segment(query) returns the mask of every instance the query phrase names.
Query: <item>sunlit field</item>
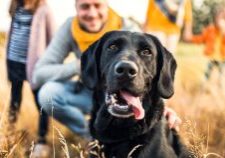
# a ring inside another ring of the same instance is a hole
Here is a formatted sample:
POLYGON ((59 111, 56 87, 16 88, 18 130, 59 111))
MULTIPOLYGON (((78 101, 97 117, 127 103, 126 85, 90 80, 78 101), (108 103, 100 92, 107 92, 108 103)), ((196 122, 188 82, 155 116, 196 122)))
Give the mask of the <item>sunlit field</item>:
MULTIPOLYGON (((204 81, 203 74, 206 67, 207 60, 203 55, 203 47, 198 45, 193 45, 180 43, 175 57, 178 63, 178 67, 176 75, 175 88, 176 89, 175 94, 172 99, 166 101, 166 104, 174 109, 183 120, 180 131, 181 136, 187 144, 198 157, 217 158, 215 157, 225 158, 225 78, 225 74, 223 77, 223 85, 218 85, 218 73, 216 70, 212 72, 212 78, 208 81, 204 81)), ((30 157, 36 140, 38 117, 36 106, 34 105, 33 98, 28 83, 25 83, 23 90, 23 98, 18 121, 15 127, 10 126, 7 122, 7 114, 10 92, 10 86, 7 80, 5 66, 5 46, 4 35, 0 33, 0 115, 0 158, 4 157, 19 158, 30 157)), ((52 157, 56 157, 60 158, 64 157, 69 158, 69 157, 74 158, 85 157, 86 143, 83 141, 76 135, 71 132, 56 121, 50 120, 50 124, 48 138, 48 142, 52 150, 52 157)))

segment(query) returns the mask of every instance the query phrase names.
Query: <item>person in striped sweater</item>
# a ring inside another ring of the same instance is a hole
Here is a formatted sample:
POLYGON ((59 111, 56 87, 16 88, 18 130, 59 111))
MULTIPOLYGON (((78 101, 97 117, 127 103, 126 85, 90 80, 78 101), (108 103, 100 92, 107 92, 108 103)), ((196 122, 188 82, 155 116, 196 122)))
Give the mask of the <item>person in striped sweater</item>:
MULTIPOLYGON (((30 83, 34 97, 35 102, 39 112, 41 109, 38 101, 37 94, 39 89, 34 87, 31 82, 32 72, 35 64, 41 55, 44 51, 51 39, 55 30, 55 21, 52 14, 51 10, 47 4, 45 0, 12 0, 11 5, 9 11, 12 19, 11 26, 8 38, 7 53, 7 69, 8 79, 11 84, 11 93, 9 110, 8 115, 8 119, 10 126, 16 123, 18 115, 20 108, 22 97, 22 89, 24 81, 26 80, 30 83)), ((43 111, 41 111, 39 119, 39 125, 37 147, 42 147, 46 145, 46 139, 45 139, 48 129, 48 118, 47 114, 43 111)))

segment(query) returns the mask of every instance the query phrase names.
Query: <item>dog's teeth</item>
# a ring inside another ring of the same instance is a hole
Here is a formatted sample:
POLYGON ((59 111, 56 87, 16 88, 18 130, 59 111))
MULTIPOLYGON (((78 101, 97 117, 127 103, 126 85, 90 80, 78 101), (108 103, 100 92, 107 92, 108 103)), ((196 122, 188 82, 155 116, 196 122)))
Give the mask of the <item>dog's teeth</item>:
POLYGON ((111 97, 111 100, 112 104, 116 103, 116 99, 113 97, 111 97))
POLYGON ((119 104, 115 104, 117 103, 113 104, 114 105, 112 106, 119 107, 119 104))
POLYGON ((122 111, 126 111, 130 108, 126 105, 123 105, 115 104, 113 106, 117 109, 122 111))
POLYGON ((128 109, 128 106, 127 105, 123 105, 119 107, 122 109, 128 109))

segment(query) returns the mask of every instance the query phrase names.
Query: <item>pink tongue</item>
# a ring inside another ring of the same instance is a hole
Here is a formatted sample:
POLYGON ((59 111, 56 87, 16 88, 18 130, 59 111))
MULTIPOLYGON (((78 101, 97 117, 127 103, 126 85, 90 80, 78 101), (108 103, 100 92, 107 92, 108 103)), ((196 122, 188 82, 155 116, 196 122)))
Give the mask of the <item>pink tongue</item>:
POLYGON ((132 105, 132 107, 135 117, 135 119, 139 120, 144 118, 145 114, 145 112, 141 104, 140 98, 139 97, 135 97, 128 93, 129 92, 120 91, 121 96, 126 100, 127 104, 132 105))

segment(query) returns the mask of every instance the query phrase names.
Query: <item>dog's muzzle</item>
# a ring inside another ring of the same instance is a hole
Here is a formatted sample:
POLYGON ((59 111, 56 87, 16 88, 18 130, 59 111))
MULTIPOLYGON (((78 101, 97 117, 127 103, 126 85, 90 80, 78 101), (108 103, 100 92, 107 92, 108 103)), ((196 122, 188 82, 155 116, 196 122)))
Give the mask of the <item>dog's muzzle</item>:
POLYGON ((142 102, 140 98, 141 97, 131 95, 129 92, 121 91, 116 92, 118 93, 114 93, 112 94, 106 93, 105 98, 106 105, 108 106, 108 112, 113 116, 120 118, 126 118, 133 117, 133 115, 135 119, 139 120, 144 118, 145 112, 142 106, 142 102))

